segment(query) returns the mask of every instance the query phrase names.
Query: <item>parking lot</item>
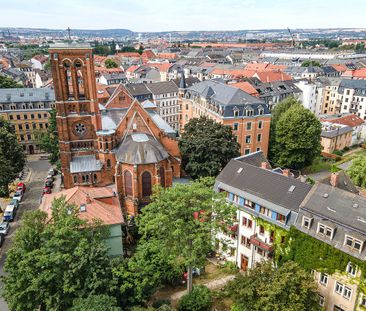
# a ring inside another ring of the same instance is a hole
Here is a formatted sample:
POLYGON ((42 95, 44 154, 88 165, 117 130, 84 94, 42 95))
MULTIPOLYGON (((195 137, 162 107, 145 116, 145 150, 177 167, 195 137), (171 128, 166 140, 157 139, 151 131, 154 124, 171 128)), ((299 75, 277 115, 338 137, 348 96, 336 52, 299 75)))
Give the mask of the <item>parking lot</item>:
MULTIPOLYGON (((3 265, 6 258, 6 253, 10 246, 11 246, 11 242, 17 228, 21 225, 21 221, 22 215, 25 211, 35 210, 39 205, 41 197, 45 179, 51 167, 47 160, 39 160, 39 155, 33 155, 28 157, 28 161, 27 165, 30 171, 29 181, 25 184, 27 188, 15 217, 15 219, 10 225, 10 229, 1 248, 0 255, 0 275, 4 274, 3 273, 3 265)), ((9 310, 4 300, 0 297, 0 310, 5 311, 9 310)), ((59 175, 55 187, 56 189, 59 188, 59 175)))

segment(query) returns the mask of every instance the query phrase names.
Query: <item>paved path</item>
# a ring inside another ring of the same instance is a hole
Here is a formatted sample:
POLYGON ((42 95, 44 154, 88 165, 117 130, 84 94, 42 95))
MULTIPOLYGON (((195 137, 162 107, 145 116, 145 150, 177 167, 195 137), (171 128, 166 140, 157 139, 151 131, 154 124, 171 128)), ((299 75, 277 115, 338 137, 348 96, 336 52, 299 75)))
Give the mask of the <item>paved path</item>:
POLYGON ((325 179, 331 175, 331 172, 329 171, 320 171, 320 172, 309 174, 306 175, 306 176, 311 178, 316 181, 320 181, 324 179, 325 179))
MULTIPOLYGON (((30 157, 28 160, 28 167, 30 168, 31 174, 29 180, 26 184, 27 188, 14 221, 10 224, 10 228, 9 233, 6 238, 1 248, 0 253, 0 275, 3 275, 3 267, 6 257, 6 251, 10 248, 12 239, 14 235, 16 230, 20 224, 20 220, 24 211, 29 210, 34 210, 38 208, 42 192, 45 176, 46 178, 49 168, 50 170, 50 165, 47 160, 39 160, 39 156, 34 157, 30 157)), ((3 298, 0 297, 0 311, 9 311, 6 303, 3 298)))
MULTIPOLYGON (((213 280, 207 283, 201 284, 199 285, 204 285, 210 289, 213 290, 218 289, 223 287, 231 280, 235 278, 235 275, 230 275, 219 279, 213 280)), ((188 291, 185 290, 175 293, 170 297, 172 301, 176 301, 180 299, 181 297, 187 293, 187 292, 188 291)))

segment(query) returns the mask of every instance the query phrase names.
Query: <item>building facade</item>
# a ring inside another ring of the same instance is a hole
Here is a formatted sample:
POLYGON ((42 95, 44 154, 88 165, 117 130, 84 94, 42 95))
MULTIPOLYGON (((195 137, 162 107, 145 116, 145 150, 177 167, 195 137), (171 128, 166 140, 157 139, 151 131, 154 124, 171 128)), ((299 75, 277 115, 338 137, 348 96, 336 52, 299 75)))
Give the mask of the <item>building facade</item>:
POLYGON ((266 156, 268 150, 270 123, 271 117, 269 109, 269 105, 257 98, 252 96, 241 90, 213 80, 198 83, 188 88, 180 87, 180 129, 183 130, 184 126, 193 118, 198 118, 201 116, 206 116, 215 121, 231 127, 240 145, 240 150, 241 154, 247 154, 257 151, 262 150, 266 156))
POLYGON ((36 132, 46 130, 48 126, 48 119, 50 115, 50 111, 55 107, 55 100, 53 90, 46 88, 41 89, 29 88, 16 88, 12 89, 0 89, 0 116, 11 123, 15 130, 19 143, 23 146, 23 150, 28 154, 39 153, 41 150, 36 139, 36 132))
POLYGON ((149 202, 153 185, 171 186, 173 177, 180 177, 180 155, 174 130, 154 111, 148 111, 135 99, 131 97, 126 89, 121 85, 118 94, 114 94, 110 99, 114 101, 112 109, 107 101, 104 108, 100 107, 98 103, 92 49, 89 44, 81 44, 68 43, 64 44, 56 44, 50 48, 51 65, 55 89, 60 152, 63 181, 65 188, 88 185, 103 186, 115 183, 116 190, 120 198, 122 207, 131 215, 137 214, 139 209, 149 202))
POLYGON ((362 119, 366 121, 366 80, 357 80, 345 79, 341 81, 339 86, 338 91, 340 102, 340 113, 353 113, 362 119))
POLYGON ((328 122, 322 122, 321 143, 322 148, 322 152, 330 154, 337 150, 342 150, 346 147, 350 147, 352 144, 352 137, 353 129, 350 127, 345 125, 332 123, 328 122))

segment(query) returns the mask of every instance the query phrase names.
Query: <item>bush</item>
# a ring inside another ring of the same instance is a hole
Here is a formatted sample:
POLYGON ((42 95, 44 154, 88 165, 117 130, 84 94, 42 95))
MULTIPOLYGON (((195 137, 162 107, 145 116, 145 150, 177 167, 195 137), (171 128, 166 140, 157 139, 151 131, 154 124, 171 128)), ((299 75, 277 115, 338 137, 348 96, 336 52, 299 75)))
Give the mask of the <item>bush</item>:
POLYGON ((225 262, 225 263, 222 268, 226 271, 224 272, 233 273, 234 273, 238 271, 238 268, 234 262, 229 261, 225 262))
POLYGON ((171 302, 170 299, 157 299, 159 300, 154 301, 152 305, 153 307, 158 309, 159 308, 164 305, 166 305, 170 306, 171 302))
POLYGON ((335 150, 331 153, 338 156, 343 156, 343 154, 344 152, 340 150, 335 150))
POLYGON ((345 152, 350 150, 350 147, 346 146, 347 147, 344 147, 343 151, 345 152))
POLYGON ((210 290, 206 287, 202 285, 198 285, 200 286, 195 286, 190 294, 187 294, 183 296, 179 302, 177 309, 179 311, 207 311, 211 310, 212 300, 212 295, 210 290))

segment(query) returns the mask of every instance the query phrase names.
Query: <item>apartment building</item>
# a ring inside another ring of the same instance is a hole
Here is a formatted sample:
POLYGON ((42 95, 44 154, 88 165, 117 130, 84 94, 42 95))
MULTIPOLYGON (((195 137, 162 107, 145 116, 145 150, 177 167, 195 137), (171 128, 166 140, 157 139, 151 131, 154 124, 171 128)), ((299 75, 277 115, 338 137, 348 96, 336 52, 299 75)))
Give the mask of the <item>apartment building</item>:
POLYGON ((340 113, 353 113, 362 119, 366 121, 366 80, 359 80, 343 79, 340 83, 338 90, 338 93, 340 97, 340 113))
POLYGON ((322 122, 321 143, 322 148, 322 152, 330 154, 336 150, 342 150, 346 147, 350 147, 352 144, 352 135, 353 131, 352 127, 345 125, 341 124, 337 124, 329 122, 322 122))
POLYGON ((239 89, 214 80, 207 80, 193 85, 185 89, 180 86, 180 129, 183 129, 186 124, 193 118, 197 118, 201 116, 206 116, 215 121, 231 127, 240 145, 240 151, 242 155, 261 150, 267 155, 269 139, 270 122, 271 118, 269 107, 265 102, 239 89))
MULTIPOLYGON (((337 181, 338 175, 334 174, 331 177, 331 185, 320 183, 314 185, 311 191, 300 205, 299 214, 295 225, 297 229, 310 236, 334 247, 356 259, 364 261, 366 253, 365 245, 366 237, 366 198, 354 193, 340 189, 337 185, 340 181, 337 181)), ((338 271, 332 274, 317 272, 314 273, 315 280, 317 281, 320 298, 320 302, 326 311, 342 311, 365 310, 366 302, 366 294, 362 289, 362 277, 360 267, 350 261, 346 267, 345 271, 338 271)))
POLYGON ((323 84, 323 99, 321 105, 321 114, 336 114, 340 113, 341 109, 341 105, 339 97, 338 90, 340 82, 340 78, 330 78, 328 79, 323 84))
POLYGON ((49 113, 55 106, 55 98, 53 90, 46 88, 15 88, 13 89, 0 89, 0 116, 9 121, 14 127, 18 140, 23 147, 24 151, 30 154, 41 152, 39 147, 35 138, 35 131, 40 130, 45 130, 48 126, 49 113))
POLYGON ((232 229, 238 229, 230 236, 224 237, 225 241, 229 241, 227 250, 228 260, 234 261, 238 267, 244 271, 248 268, 252 268, 257 262, 272 259, 274 254, 274 233, 264 227, 263 220, 286 230, 295 224, 298 213, 298 207, 311 189, 310 185, 289 177, 289 170, 272 169, 262 152, 256 152, 231 160, 216 179, 215 192, 226 192, 227 200, 237 206, 237 226, 232 229))
MULTIPOLYGON (((237 209, 236 223, 225 233, 218 234, 216 242, 218 251, 244 271, 254 266, 257 262, 276 259, 277 251, 281 252, 281 245, 286 242, 288 232, 295 230, 299 233, 318 243, 325 243, 337 249, 347 257, 342 256, 344 271, 336 270, 332 274, 326 268, 316 271, 315 266, 312 272, 319 289, 319 304, 327 311, 341 311, 364 310, 366 303, 366 295, 363 281, 364 265, 358 266, 356 260, 364 261, 366 252, 365 244, 366 240, 366 198, 358 195, 358 191, 344 172, 333 173, 330 177, 312 186, 292 177, 288 170, 282 169, 272 169, 262 152, 257 152, 237 158, 231 160, 216 179, 214 187, 215 191, 225 193, 228 202, 232 203, 237 209)), ((328 260, 324 251, 314 256, 321 256, 315 260, 328 260)), ((296 254, 296 241, 285 245, 292 248, 296 254)), ((300 253, 293 256, 303 256, 303 248, 300 253)))

